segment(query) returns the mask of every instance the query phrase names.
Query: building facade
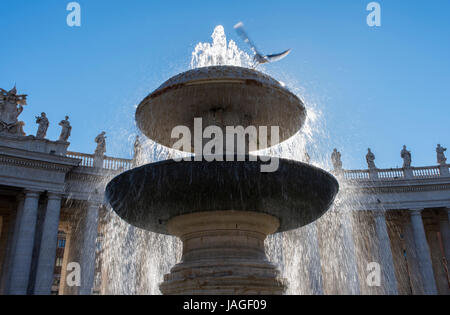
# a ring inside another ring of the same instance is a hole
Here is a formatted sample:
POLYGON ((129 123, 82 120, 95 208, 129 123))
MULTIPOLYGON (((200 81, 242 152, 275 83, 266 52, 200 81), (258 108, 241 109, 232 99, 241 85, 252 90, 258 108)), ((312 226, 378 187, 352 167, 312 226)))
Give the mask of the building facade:
MULTIPOLYGON (((103 196, 106 184, 117 174, 133 167, 134 160, 112 158, 105 155, 105 140, 103 132, 96 138, 97 148, 93 155, 68 151, 71 128, 68 117, 61 121, 61 136, 56 142, 45 138, 47 123, 45 113, 36 119, 39 126, 36 136, 25 135, 18 117, 26 103, 26 96, 18 95, 15 89, 7 92, 2 90, 0 102, 0 294, 101 294, 101 264, 98 260, 103 236, 99 231, 99 213, 107 210, 103 196), (78 268, 82 270, 79 280, 71 274, 78 268)), ((450 182, 449 165, 441 158, 439 165, 426 167, 412 167, 405 152, 405 167, 398 169, 382 170, 375 167, 374 156, 367 154, 369 170, 343 170, 338 152, 333 155, 336 176, 340 179, 341 189, 346 197, 345 203, 352 208, 353 233, 358 235, 354 240, 355 262, 358 267, 359 287, 355 293, 370 294, 374 293, 395 294, 450 294, 450 283, 448 267, 450 256, 450 182), (368 288, 364 280, 366 271, 364 262, 357 259, 365 255, 357 251, 375 251, 383 267, 384 289, 376 292, 368 288), (369 241, 365 244, 364 233, 369 241)), ((323 293, 333 294, 339 292, 324 284, 323 293)))

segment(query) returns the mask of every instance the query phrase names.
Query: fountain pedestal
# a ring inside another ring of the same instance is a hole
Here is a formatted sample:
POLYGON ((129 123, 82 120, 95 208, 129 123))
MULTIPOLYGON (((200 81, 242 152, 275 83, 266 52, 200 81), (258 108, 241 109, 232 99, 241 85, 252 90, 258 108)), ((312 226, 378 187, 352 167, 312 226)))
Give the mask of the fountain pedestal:
POLYGON ((214 211, 210 212, 201 212, 175 217, 168 222, 168 229, 170 234, 180 237, 183 243, 183 254, 181 263, 172 268, 171 273, 166 275, 160 289, 163 294, 175 294, 190 295, 203 294, 226 295, 251 295, 256 294, 265 295, 282 294, 285 289, 284 281, 278 278, 279 273, 274 265, 269 262, 266 256, 264 248, 264 241, 267 235, 275 233, 278 229, 280 224, 278 219, 269 215, 255 212, 237 211, 214 211))

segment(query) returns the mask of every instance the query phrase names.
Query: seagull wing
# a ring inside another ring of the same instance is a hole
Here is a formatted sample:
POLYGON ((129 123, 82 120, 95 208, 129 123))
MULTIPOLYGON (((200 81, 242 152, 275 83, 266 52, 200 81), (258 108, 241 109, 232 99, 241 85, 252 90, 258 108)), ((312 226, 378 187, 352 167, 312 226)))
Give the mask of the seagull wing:
POLYGON ((238 22, 234 27, 239 36, 241 37, 243 41, 247 43, 257 55, 261 55, 259 52, 259 51, 252 41, 250 39, 245 31, 243 27, 245 25, 241 22, 238 22))
POLYGON ((291 49, 289 49, 281 53, 277 54, 267 55, 266 57, 269 61, 270 62, 278 61, 286 57, 291 51, 291 49))

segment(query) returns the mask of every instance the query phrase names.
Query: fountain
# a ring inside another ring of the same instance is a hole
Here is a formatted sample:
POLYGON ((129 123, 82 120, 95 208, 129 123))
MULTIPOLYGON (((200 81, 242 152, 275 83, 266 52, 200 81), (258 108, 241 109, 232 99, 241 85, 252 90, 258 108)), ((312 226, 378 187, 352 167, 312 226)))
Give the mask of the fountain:
MULTIPOLYGON (((209 159, 205 156, 192 156, 179 160, 169 160, 145 165, 120 174, 107 185, 106 197, 114 210, 123 220, 139 228, 158 233, 178 236, 183 244, 182 260, 165 277, 160 289, 163 294, 282 294, 285 290, 285 281, 281 279, 275 266, 268 261, 264 248, 264 241, 268 235, 291 230, 310 224, 322 216, 330 207, 338 191, 338 183, 334 177, 321 169, 300 162, 278 158, 278 169, 273 172, 261 172, 265 159, 261 157, 255 158, 250 153, 252 139, 245 138, 245 156, 235 156, 236 152, 225 148, 225 158, 209 159)), ((279 140, 271 135, 271 145, 287 140, 297 133, 305 121, 306 111, 303 102, 296 96, 271 77, 252 69, 232 66, 210 66, 187 71, 168 80, 141 102, 136 111, 136 121, 142 132, 151 139, 165 146, 173 146, 176 140, 172 136, 172 130, 179 125, 194 130, 194 118, 202 118, 203 126, 217 126, 228 137, 226 126, 279 126, 279 140)), ((267 142, 256 141, 260 150, 268 146, 267 142)))

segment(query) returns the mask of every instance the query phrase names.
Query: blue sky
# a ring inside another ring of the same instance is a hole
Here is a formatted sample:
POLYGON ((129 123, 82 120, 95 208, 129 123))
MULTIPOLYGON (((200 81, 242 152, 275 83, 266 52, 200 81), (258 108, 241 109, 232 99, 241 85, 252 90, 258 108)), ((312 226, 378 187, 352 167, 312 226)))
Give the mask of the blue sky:
POLYGON ((0 28, 3 40, 0 52, 0 87, 10 89, 16 82, 19 92, 29 94, 29 102, 20 119, 26 122, 25 130, 29 135, 36 132, 35 116, 45 110, 50 120, 48 138, 57 140, 60 130, 58 123, 67 113, 73 126, 70 150, 82 152, 95 152, 94 137, 103 130, 108 134, 107 156, 130 157, 131 139, 136 130, 134 123, 134 105, 171 76, 188 69, 192 50, 197 43, 208 41, 215 26, 222 23, 229 39, 234 39, 242 49, 246 47, 233 31, 233 24, 242 20, 252 38, 264 52, 275 52, 288 48, 294 49, 285 60, 267 67, 276 78, 305 90, 305 100, 315 103, 322 112, 329 138, 324 143, 323 152, 337 146, 342 153, 345 168, 364 168, 367 148, 371 147, 377 157, 377 166, 383 168, 394 167, 402 165, 399 153, 404 143, 413 153, 413 165, 436 165, 435 147, 437 143, 450 147, 450 40, 450 0, 413 1, 379 0, 382 8, 382 27, 370 28, 366 23, 368 1, 359 0, 219 1, 79 0, 82 11, 82 25, 78 28, 69 28, 66 23, 66 0, 0 0, 0 28))

